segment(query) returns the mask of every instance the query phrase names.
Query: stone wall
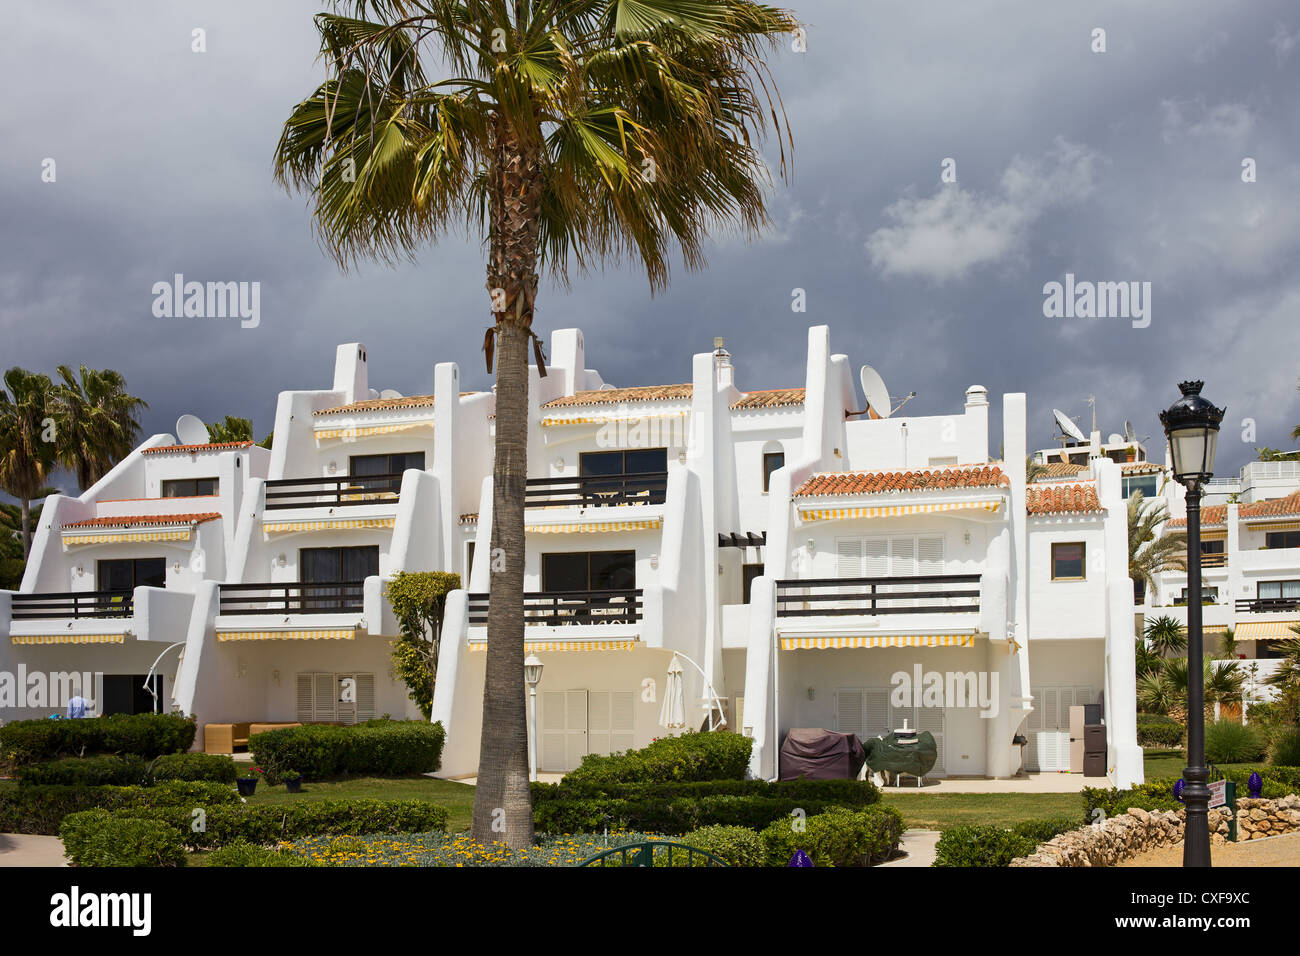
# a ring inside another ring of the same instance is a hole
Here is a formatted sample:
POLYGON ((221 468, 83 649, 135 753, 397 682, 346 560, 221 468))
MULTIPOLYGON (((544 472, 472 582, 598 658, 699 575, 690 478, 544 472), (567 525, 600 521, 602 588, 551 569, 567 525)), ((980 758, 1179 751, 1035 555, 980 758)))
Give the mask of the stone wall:
MULTIPOLYGON (((1013 860, 1009 865, 1013 867, 1067 867, 1112 866, 1149 850, 1182 843, 1185 811, 1150 811, 1131 807, 1126 814, 1110 818, 1101 823, 1066 832, 1039 846, 1033 854, 1013 860)), ((1239 841, 1300 831, 1300 795, 1291 795, 1274 800, 1241 798, 1237 801, 1239 841)), ((1208 811, 1212 845, 1222 845, 1228 841, 1230 816, 1224 807, 1208 811)))

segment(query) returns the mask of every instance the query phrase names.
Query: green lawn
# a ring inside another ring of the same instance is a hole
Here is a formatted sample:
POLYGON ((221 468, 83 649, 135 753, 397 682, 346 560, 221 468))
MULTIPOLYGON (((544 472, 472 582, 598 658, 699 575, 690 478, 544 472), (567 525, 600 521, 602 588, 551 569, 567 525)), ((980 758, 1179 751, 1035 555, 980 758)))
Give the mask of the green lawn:
POLYGON ((284 786, 268 786, 265 781, 259 782, 255 794, 247 800, 250 805, 269 805, 306 800, 368 798, 394 800, 401 799, 422 799, 447 807, 449 811, 448 832, 457 832, 468 828, 471 821, 475 790, 473 786, 422 776, 402 776, 398 777, 357 777, 325 782, 304 783, 301 792, 291 795, 284 786))
POLYGON ((966 824, 997 824, 1007 826, 1023 821, 1063 817, 1077 817, 1082 825, 1084 808, 1082 795, 1078 793, 995 793, 991 794, 953 793, 917 793, 895 792, 891 790, 883 795, 882 802, 901 811, 907 826, 912 828, 937 829, 966 824))

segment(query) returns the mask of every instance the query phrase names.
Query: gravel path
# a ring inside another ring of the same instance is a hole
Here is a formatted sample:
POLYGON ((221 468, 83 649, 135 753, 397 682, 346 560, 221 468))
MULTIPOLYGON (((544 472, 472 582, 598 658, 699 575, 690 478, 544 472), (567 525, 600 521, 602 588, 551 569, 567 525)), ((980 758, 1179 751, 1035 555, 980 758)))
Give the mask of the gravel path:
MULTIPOLYGON (((1281 836, 1211 847, 1212 865, 1218 868, 1300 866, 1300 832, 1281 836)), ((1120 865, 1124 867, 1181 867, 1183 850, 1182 844, 1152 850, 1120 865)))

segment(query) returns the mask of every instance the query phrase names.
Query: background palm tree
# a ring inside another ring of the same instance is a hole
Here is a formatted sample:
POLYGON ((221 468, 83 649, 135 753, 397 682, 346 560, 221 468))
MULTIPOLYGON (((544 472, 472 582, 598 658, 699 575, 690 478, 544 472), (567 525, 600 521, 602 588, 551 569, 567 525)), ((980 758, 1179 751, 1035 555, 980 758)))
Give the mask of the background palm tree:
MULTIPOLYGON (((1173 713, 1181 717, 1186 716, 1189 670, 1186 658, 1171 658, 1162 660, 1159 670, 1144 675, 1137 680, 1138 706, 1145 712, 1166 714, 1173 713)), ((1201 677, 1207 713, 1211 711, 1215 703, 1240 703, 1246 674, 1239 668, 1239 662, 1204 659, 1201 677)))
POLYGON ((1046 465, 1037 461, 1034 455, 1032 454, 1026 457, 1025 467, 1026 473, 1026 482, 1030 483, 1043 476, 1048 473, 1048 469, 1046 465))
POLYGON ((1166 532, 1157 537, 1157 530, 1169 519, 1167 507, 1161 501, 1147 504, 1142 493, 1135 491, 1128 500, 1127 511, 1128 530, 1129 574, 1134 583, 1152 591, 1155 587, 1155 575, 1166 570, 1185 570, 1187 541, 1185 532, 1166 532))
POLYGON ((540 268, 566 283, 570 272, 626 257, 638 260, 654 291, 665 284, 674 247, 688 268, 703 266, 702 243, 710 228, 736 225, 751 236, 766 223, 767 164, 759 150, 769 115, 780 135, 784 120, 763 57, 797 22, 783 10, 742 0, 342 0, 316 18, 328 79, 291 112, 276 150, 275 172, 282 185, 311 191, 316 228, 339 263, 410 258, 421 241, 439 238, 462 223, 485 241, 490 321, 483 343, 489 370, 496 354, 496 415, 488 640, 478 778, 472 832, 475 840, 525 847, 532 839, 523 676, 524 483, 526 479, 528 364, 530 342, 539 373, 545 374, 541 345, 532 328, 540 268), (433 69, 451 74, 435 81, 433 69))
POLYGON ((1143 635, 1147 647, 1158 657, 1167 657, 1173 654, 1185 653, 1187 648, 1187 636, 1181 624, 1175 619, 1165 614, 1145 622, 1143 635))
POLYGON ((56 368, 60 381, 53 391, 53 405, 57 427, 56 455, 58 463, 73 473, 81 490, 89 489, 138 444, 141 429, 138 420, 139 412, 148 407, 146 401, 128 393, 124 376, 111 369, 95 370, 81 364, 77 373, 67 366, 61 365, 56 368))
MULTIPOLYGON (((23 552, 21 528, 21 509, 19 505, 0 501, 0 590, 15 590, 20 586, 26 563, 23 552)), ((43 504, 37 503, 31 506, 29 519, 32 527, 38 527, 43 504)), ((40 488, 33 500, 42 500, 49 495, 58 492, 54 487, 40 488)))
POLYGON ((4 388, 0 390, 0 488, 20 501, 20 537, 24 562, 30 553, 31 537, 31 501, 39 496, 55 463, 57 430, 49 413, 53 384, 48 376, 13 367, 6 371, 3 378, 4 388))
MULTIPOLYGON (((222 422, 207 424, 209 440, 214 443, 253 441, 253 425, 250 419, 227 415, 222 422)), ((261 447, 270 448, 273 438, 273 432, 257 444, 261 447)))

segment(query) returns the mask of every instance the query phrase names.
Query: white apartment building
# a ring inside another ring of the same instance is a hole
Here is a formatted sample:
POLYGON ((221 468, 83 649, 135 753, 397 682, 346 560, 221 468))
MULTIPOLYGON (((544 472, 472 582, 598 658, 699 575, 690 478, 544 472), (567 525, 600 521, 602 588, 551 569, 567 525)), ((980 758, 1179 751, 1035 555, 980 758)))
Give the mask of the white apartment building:
MULTIPOLYGON (((1021 771, 1067 769, 1069 706, 1103 701, 1111 778, 1123 786, 1143 778, 1134 720, 1132 590, 1127 574, 1123 467, 1105 457, 1026 486, 1026 397, 1004 394, 996 409, 980 385, 954 394, 948 415, 881 417, 858 396, 847 355, 832 353, 828 328, 810 328, 803 380, 752 390, 723 347, 696 354, 674 384, 614 387, 588 366, 584 338, 577 328, 553 332, 547 376, 531 371, 526 534, 525 565, 526 648, 546 665, 538 696, 539 766, 548 772, 572 769, 584 755, 638 747, 671 731, 658 725, 667 672, 675 655, 686 662, 687 723, 699 727, 711 711, 755 740, 752 772, 772 778, 783 736, 793 728, 820 727, 867 736, 908 724, 932 731, 941 747, 934 775, 1007 777, 1021 771), (894 692, 900 675, 932 676, 972 695, 904 700, 894 692), (990 457, 989 415, 1000 413, 1005 462, 990 457)), ((239 500, 223 515, 223 563, 187 582, 184 618, 145 639, 183 642, 168 701, 204 722, 342 720, 415 714, 388 661, 396 623, 383 595, 383 580, 404 569, 460 572, 467 586, 448 597, 432 716, 447 727, 444 774, 475 773, 480 735, 491 549, 493 394, 461 392, 454 363, 435 367, 433 395, 407 397, 371 389, 364 344, 340 345, 331 389, 281 393, 272 450, 249 449, 239 500), (338 700, 345 678, 354 678, 356 701, 338 700)), ((66 545, 36 552, 19 595, 0 597, 0 628, 11 636, 6 653, 34 654, 14 608, 70 577, 77 554, 66 545)), ((88 514, 47 507, 41 534, 65 534, 88 514)), ((72 659, 113 648, 62 647, 72 659)), ((86 508, 104 507, 100 486, 87 493, 86 508)), ((187 455, 176 450, 162 456, 193 462, 218 451, 187 455)), ((136 587, 135 607, 154 600, 148 586, 136 587)), ((56 616, 40 626, 56 633, 70 621, 56 616)), ((145 443, 171 447, 170 435, 145 443)))

